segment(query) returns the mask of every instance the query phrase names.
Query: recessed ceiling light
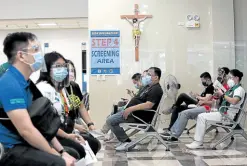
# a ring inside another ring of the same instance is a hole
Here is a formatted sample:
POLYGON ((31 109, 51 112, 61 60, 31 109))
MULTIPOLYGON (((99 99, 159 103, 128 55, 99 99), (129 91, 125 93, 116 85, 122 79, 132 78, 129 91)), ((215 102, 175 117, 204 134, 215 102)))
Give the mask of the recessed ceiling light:
POLYGON ((56 26, 58 24, 54 23, 43 23, 39 24, 36 25, 40 26, 56 26))

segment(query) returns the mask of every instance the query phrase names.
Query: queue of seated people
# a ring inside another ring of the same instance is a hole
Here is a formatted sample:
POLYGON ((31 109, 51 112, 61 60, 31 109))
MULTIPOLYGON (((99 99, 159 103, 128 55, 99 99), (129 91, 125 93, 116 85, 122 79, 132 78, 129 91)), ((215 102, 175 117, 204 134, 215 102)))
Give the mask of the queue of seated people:
MULTIPOLYGON (((226 66, 218 69, 217 81, 222 85, 222 89, 214 86, 211 76, 208 72, 205 72, 200 75, 201 82, 205 89, 199 94, 191 92, 188 94, 184 93, 180 94, 172 107, 166 111, 166 114, 172 113, 170 124, 164 133, 161 134, 164 140, 169 142, 178 141, 178 139, 182 134, 186 127, 189 119, 197 119, 194 139, 195 141, 185 146, 192 149, 201 148, 203 144, 203 138, 207 127, 206 121, 222 122, 222 116, 220 112, 211 112, 213 103, 217 99, 219 104, 218 108, 222 106, 228 106, 238 108, 243 104, 245 96, 245 91, 241 85, 241 81, 243 76, 243 73, 236 69, 229 70, 226 66)), ((134 84, 139 90, 136 94, 132 96, 131 100, 127 101, 118 103, 118 109, 110 113, 101 131, 105 134, 111 130, 112 134, 111 140, 115 136, 119 142, 114 148, 118 151, 126 150, 126 148, 131 141, 123 130, 119 125, 122 123, 139 123, 131 115, 131 113, 139 115, 143 120, 151 122, 153 115, 145 115, 149 112, 142 112, 139 110, 147 110, 151 109, 156 110, 158 103, 159 103, 163 93, 161 87, 160 89, 159 81, 161 73, 160 69, 151 67, 148 71, 148 74, 144 76, 139 73, 133 74, 132 80, 134 84)), ((230 119, 234 119, 239 110, 234 109, 227 110, 230 119)), ((128 149, 134 148, 134 146, 128 149)))
MULTIPOLYGON (((93 137, 88 131, 95 130, 94 124, 88 113, 89 106, 84 104, 87 99, 83 97, 79 85, 75 83, 76 77, 76 70, 73 63, 57 52, 46 53, 43 57, 37 37, 34 34, 26 32, 16 32, 8 35, 4 41, 4 51, 9 61, 0 67, 0 142, 4 147, 4 155, 0 161, 0 165, 31 165, 60 166, 74 165, 76 161, 84 158, 86 154, 83 146, 87 141, 92 150, 95 154, 100 150, 101 146, 99 140, 93 137), (56 127, 51 118, 47 121, 41 118, 35 119, 29 116, 30 108, 36 99, 37 91, 33 91, 33 84, 42 96, 47 98, 55 109, 54 118, 58 117, 60 122, 56 127), (45 122, 49 129, 49 124, 54 127, 51 134, 52 138, 48 140, 43 131, 45 127, 41 130, 35 126, 45 122), (30 79, 31 73, 41 70, 39 80, 34 84, 30 79), (81 117, 88 126, 87 130, 80 124, 74 122, 81 117), (6 116, 14 127, 14 129, 2 122, 6 116)), ((221 112, 210 112, 213 100, 220 100, 221 106, 229 106, 240 107, 244 101, 245 92, 240 83, 243 76, 243 73, 236 69, 230 70, 225 67, 219 69, 219 75, 218 79, 223 86, 225 90, 215 89, 211 76, 208 72, 202 73, 200 77, 202 84, 205 88, 201 95, 190 93, 189 95, 184 93, 180 94, 172 107, 166 113, 172 113, 170 124, 167 130, 161 134, 165 141, 177 141, 183 132, 189 119, 197 119, 197 123, 195 131, 194 142, 185 146, 192 149, 201 148, 203 144, 203 140, 206 128, 206 121, 209 120, 220 122, 222 118, 221 112)), ((160 68, 155 67, 151 67, 141 74, 137 73, 131 78, 138 92, 127 91, 131 98, 130 100, 123 99, 107 118, 101 133, 106 134, 110 131, 119 142, 115 147, 117 151, 123 151, 132 141, 120 125, 122 123, 140 123, 140 121, 132 116, 133 115, 148 123, 152 121, 155 113, 144 110, 157 110, 163 95, 163 91, 160 82, 162 73, 160 68)), ((229 108, 228 113, 229 117, 233 119, 238 112, 229 108)))

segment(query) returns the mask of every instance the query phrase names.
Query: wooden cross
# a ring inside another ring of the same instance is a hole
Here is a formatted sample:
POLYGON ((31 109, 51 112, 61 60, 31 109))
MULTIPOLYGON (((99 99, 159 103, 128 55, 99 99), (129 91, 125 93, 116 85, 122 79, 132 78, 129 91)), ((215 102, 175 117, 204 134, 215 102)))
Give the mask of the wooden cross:
POLYGON ((141 22, 148 18, 152 18, 152 15, 139 15, 139 8, 138 4, 135 4, 134 9, 135 9, 134 11, 134 15, 121 15, 121 19, 126 19, 133 27, 132 34, 133 32, 133 37, 135 41, 135 60, 138 61, 139 61, 139 43, 141 34, 140 27, 139 29, 140 22, 141 22))

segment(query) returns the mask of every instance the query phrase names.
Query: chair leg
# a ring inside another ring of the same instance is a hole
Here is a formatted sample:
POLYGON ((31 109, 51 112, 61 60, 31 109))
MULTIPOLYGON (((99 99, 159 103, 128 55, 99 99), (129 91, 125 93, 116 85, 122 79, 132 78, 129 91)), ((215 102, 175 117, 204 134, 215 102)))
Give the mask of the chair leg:
POLYGON ((194 129, 196 126, 196 125, 195 123, 193 126, 188 129, 187 130, 187 134, 191 133, 190 132, 190 130, 194 129))
POLYGON ((228 139, 229 139, 236 133, 233 132, 228 133, 226 136, 225 136, 215 143, 213 143, 209 146, 213 149, 217 148, 216 147, 216 146, 225 141, 228 139))
POLYGON ((127 150, 132 147, 134 146, 149 136, 150 135, 146 134, 145 135, 141 137, 136 139, 136 140, 133 141, 129 144, 128 145, 126 148, 126 150, 127 150))
POLYGON ((166 147, 166 151, 169 151, 169 149, 168 145, 157 132, 156 135, 153 137, 155 137, 166 147))
POLYGON ((209 133, 211 131, 216 128, 216 127, 212 125, 206 130, 205 134, 209 133))
POLYGON ((247 141, 247 135, 245 131, 243 130, 241 134, 247 141))

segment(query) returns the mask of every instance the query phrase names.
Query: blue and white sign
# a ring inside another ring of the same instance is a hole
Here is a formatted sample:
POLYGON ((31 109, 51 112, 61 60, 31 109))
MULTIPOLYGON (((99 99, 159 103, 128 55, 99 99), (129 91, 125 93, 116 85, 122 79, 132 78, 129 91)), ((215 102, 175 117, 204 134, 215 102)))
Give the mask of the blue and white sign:
POLYGON ((117 31, 112 31, 108 30, 110 31, 90 31, 91 43, 91 50, 90 54, 91 58, 91 74, 94 75, 115 75, 120 74, 120 31, 116 30, 117 31))

